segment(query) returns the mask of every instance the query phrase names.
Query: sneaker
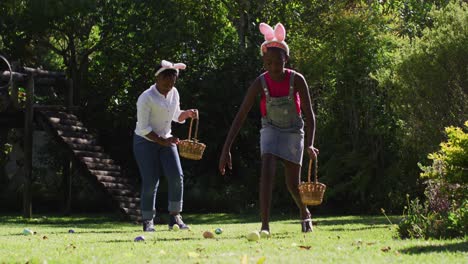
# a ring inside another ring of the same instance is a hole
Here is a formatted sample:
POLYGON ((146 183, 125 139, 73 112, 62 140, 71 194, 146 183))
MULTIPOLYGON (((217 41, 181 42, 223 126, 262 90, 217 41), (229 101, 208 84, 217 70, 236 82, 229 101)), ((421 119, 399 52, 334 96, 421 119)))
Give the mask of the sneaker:
POLYGON ((146 232, 153 232, 155 231, 154 226, 153 220, 152 219, 150 220, 143 220, 143 231, 146 232))
POLYGON ((311 218, 307 218, 309 219, 305 219, 301 221, 301 224, 302 232, 306 233, 311 232, 313 232, 313 227, 311 218))
POLYGON ((175 215, 170 215, 169 218, 169 229, 172 230, 173 226, 173 225, 177 224, 178 225, 180 229, 190 229, 182 220, 182 216, 179 214, 175 215))

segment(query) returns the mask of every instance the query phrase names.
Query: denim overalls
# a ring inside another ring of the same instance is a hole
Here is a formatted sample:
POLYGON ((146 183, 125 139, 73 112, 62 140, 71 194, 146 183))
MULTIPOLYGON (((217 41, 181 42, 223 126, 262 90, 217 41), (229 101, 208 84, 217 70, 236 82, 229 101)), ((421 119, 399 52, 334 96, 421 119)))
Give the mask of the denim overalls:
POLYGON ((304 145, 304 122, 301 116, 297 112, 294 100, 294 78, 295 72, 291 71, 290 75, 289 90, 289 95, 282 97, 271 97, 267 86, 264 73, 260 78, 263 90, 264 90, 266 103, 266 116, 262 117, 262 128, 260 131, 261 154, 269 153, 297 164, 301 165, 302 161, 304 145))

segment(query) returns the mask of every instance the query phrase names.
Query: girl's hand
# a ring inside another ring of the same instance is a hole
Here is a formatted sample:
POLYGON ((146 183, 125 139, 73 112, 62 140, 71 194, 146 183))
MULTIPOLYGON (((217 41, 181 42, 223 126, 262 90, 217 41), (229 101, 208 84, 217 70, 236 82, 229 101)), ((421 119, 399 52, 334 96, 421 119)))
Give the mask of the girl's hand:
POLYGON ((312 146, 309 146, 307 149, 308 154, 310 158, 311 159, 316 160, 319 153, 319 150, 316 148, 312 146))
POLYGON ((196 109, 190 109, 188 110, 182 111, 178 118, 179 122, 181 122, 189 118, 194 118, 194 119, 198 118, 198 110, 196 109))
POLYGON ((223 151, 220 158, 219 163, 219 170, 222 175, 225 175, 225 166, 227 165, 230 170, 232 170, 232 164, 231 155, 230 151, 223 151))
POLYGON ((187 116, 187 118, 192 118, 197 119, 198 117, 198 110, 196 109, 190 109, 185 111, 187 116))
POLYGON ((170 137, 166 139, 164 139, 161 143, 162 145, 168 147, 173 145, 173 144, 177 145, 179 142, 179 138, 175 137, 170 137))

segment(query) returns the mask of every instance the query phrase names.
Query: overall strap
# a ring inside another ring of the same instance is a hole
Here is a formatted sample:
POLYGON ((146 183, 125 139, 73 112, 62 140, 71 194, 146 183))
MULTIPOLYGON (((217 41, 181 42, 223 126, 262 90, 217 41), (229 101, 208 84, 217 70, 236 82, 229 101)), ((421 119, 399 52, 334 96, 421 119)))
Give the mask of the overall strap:
POLYGON ((291 70, 290 73, 289 91, 288 99, 291 100, 293 99, 294 87, 294 83, 295 71, 291 70))
POLYGON ((269 101, 270 101, 270 96, 266 82, 265 77, 265 73, 260 76, 260 78, 262 87, 264 91, 266 100, 269 101))

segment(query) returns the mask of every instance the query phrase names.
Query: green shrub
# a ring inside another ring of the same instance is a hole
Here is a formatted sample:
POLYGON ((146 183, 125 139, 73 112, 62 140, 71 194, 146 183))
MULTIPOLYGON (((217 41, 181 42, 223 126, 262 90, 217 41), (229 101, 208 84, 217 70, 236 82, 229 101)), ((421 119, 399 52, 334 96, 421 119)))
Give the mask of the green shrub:
MULTIPOLYGON (((398 227, 399 236, 403 238, 420 238, 461 237, 466 236, 468 229, 468 186, 467 182, 468 154, 468 134, 460 128, 456 127, 446 127, 446 131, 448 138, 447 142, 440 143, 441 149, 438 151, 427 156, 433 161, 431 166, 419 166, 423 171, 420 176, 427 179, 425 191, 426 202, 421 203, 417 197, 411 202, 407 196, 407 205, 403 214, 403 218, 398 227)), ((468 130, 468 120, 465 124, 465 129, 468 130)))

